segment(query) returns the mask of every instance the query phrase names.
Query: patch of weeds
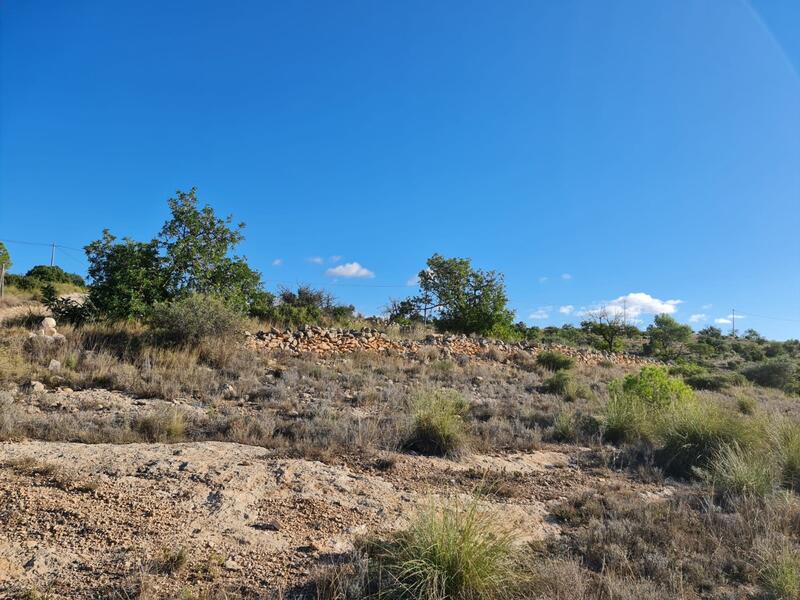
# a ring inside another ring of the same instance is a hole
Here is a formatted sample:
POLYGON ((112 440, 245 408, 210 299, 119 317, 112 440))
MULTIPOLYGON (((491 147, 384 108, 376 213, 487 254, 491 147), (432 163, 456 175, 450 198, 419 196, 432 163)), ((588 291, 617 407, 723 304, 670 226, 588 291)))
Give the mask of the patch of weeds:
POLYGON ((159 574, 166 575, 171 575, 176 573, 183 569, 188 562, 188 554, 185 548, 181 547, 175 548, 163 548, 158 557, 153 560, 152 565, 152 571, 159 574))

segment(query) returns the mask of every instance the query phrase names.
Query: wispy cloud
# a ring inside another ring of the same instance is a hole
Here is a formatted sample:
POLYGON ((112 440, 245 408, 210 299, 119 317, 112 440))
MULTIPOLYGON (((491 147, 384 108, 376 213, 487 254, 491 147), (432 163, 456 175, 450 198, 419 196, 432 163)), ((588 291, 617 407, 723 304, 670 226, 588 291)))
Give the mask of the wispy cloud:
POLYGON ((329 261, 333 263, 336 263, 342 260, 343 257, 340 255, 333 255, 329 257, 329 261))
POLYGON ((414 276, 410 278, 406 281, 406 285, 410 287, 413 287, 418 285, 420 280, 418 275, 414 275, 414 276))
POLYGON ((568 273, 564 273, 561 275, 561 279, 564 280, 570 280, 574 277, 570 274, 568 273))
POLYGON ((284 262, 284 261, 282 258, 276 258, 271 262, 272 266, 277 266, 275 267, 282 266, 284 262))
POLYGON ((708 310, 712 308, 713 306, 713 304, 705 304, 700 307, 704 310, 708 310))
MULTIPOLYGON (((732 324, 734 320, 734 315, 728 315, 724 317, 717 318, 713 321, 717 324, 732 324)), ((735 320, 741 320, 746 318, 746 315, 735 314, 735 320)))
POLYGON ((565 305, 560 307, 559 308, 559 313, 563 314, 564 315, 569 315, 573 313, 575 308, 573 305, 565 305))
POLYGON ((330 277, 361 278, 373 278, 376 274, 362 266, 357 262, 351 262, 331 268, 326 270, 325 274, 330 277))
POLYGON ((548 319, 552 310, 552 306, 546 306, 544 307, 540 307, 533 311, 528 317, 531 320, 544 320, 548 319))
POLYGON ((694 314, 690 315, 689 320, 688 318, 689 323, 699 323, 704 322, 708 319, 706 314, 699 313, 701 314, 694 314))
POLYGON ((634 321, 643 315, 673 314, 677 311, 677 306, 683 302, 682 300, 661 300, 643 292, 635 292, 622 296, 610 301, 598 304, 587 309, 582 309, 577 313, 582 316, 590 316, 604 310, 613 315, 620 315, 634 321))
POLYGON ((320 265, 324 263, 324 259, 322 257, 318 256, 307 257, 307 262, 314 264, 318 264, 320 265))
POLYGON ((541 284, 545 283, 550 279, 546 276, 542 276, 538 278, 538 282, 541 284))

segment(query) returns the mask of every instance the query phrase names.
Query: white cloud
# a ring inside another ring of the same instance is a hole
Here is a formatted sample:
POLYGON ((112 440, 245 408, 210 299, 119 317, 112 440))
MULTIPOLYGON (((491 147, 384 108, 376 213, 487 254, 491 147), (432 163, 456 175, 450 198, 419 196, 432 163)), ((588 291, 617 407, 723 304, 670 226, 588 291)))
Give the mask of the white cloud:
POLYGON ((538 278, 539 283, 541 283, 542 284, 547 282, 549 278, 545 276, 543 276, 538 278))
POLYGON ((703 304, 701 308, 704 310, 708 310, 712 308, 713 306, 713 304, 705 304, 704 306, 703 304))
POLYGON ((329 257, 330 262, 335 263, 340 262, 343 257, 340 255, 333 255, 329 257))
POLYGON ((528 317, 531 320, 545 320, 549 318, 550 312, 552 310, 552 306, 548 306, 544 307, 540 307, 533 311, 528 317))
POLYGON ((362 266, 357 262, 351 262, 333 268, 329 268, 325 273, 328 277, 364 278, 373 278, 375 274, 362 266))
MULTIPOLYGON (((716 324, 733 324, 734 315, 728 315, 725 317, 721 317, 714 320, 716 324)), ((744 315, 736 314, 735 319, 738 320, 744 319, 747 317, 744 315)))
POLYGON ((323 258, 319 256, 313 256, 306 258, 307 262, 314 264, 323 264, 324 262, 323 258))
POLYGON ((612 315, 620 315, 632 321, 636 321, 642 315, 674 314, 677 309, 677 305, 681 304, 683 300, 661 300, 641 291, 621 296, 611 301, 600 304, 588 309, 582 309, 578 314, 582 316, 590 316, 603 310, 612 315))
POLYGON ((574 310, 574 306, 572 305, 564 305, 566 306, 561 306, 559 309, 559 313, 566 315, 567 315, 571 314, 574 310))
POLYGON ((707 315, 705 314, 693 314, 688 318, 689 323, 698 323, 703 322, 707 320, 707 315))
POLYGON ((410 278, 406 281, 406 285, 410 287, 413 287, 418 285, 420 280, 418 275, 414 275, 414 276, 410 278))
POLYGON ((282 258, 276 258, 271 262, 272 266, 279 266, 283 265, 284 262, 282 258))
POLYGON ((572 275, 568 273, 565 273, 561 275, 561 279, 564 280, 570 280, 572 279, 572 275))

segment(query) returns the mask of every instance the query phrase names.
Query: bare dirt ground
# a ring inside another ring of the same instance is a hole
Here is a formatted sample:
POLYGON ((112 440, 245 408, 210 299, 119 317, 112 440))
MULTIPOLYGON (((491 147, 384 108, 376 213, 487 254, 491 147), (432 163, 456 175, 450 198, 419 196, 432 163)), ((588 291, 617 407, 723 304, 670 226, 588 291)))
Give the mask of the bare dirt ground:
MULTIPOLYGON (((229 586, 255 597, 300 593, 315 569, 350 550, 356 537, 400 529, 417 509, 448 497, 463 497, 477 492, 488 510, 502 511, 505 521, 529 541, 558 535, 559 528, 548 518, 548 507, 576 493, 605 486, 627 487, 653 499, 672 493, 662 485, 637 483, 622 474, 588 464, 586 449, 563 444, 535 451, 494 456, 473 454, 458 461, 396 453, 382 453, 380 460, 343 456, 334 464, 279 457, 264 448, 221 442, 198 442, 167 444, 84 444, 60 442, 26 441, 0 443, 0 593, 12 598, 33 588, 54 598, 99 597, 133 597, 145 587, 160 598, 229 586)), ((29 405, 60 403, 60 395, 80 404, 82 395, 96 410, 133 405, 128 397, 107 391, 39 394, 29 405)))

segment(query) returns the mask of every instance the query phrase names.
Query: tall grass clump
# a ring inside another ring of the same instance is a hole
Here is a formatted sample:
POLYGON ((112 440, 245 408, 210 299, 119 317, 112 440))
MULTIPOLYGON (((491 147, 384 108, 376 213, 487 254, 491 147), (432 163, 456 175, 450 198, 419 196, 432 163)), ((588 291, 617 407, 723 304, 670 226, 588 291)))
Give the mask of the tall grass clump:
POLYGON ((777 461, 780 466, 781 484, 789 490, 800 491, 800 424, 787 419, 778 423, 774 430, 774 437, 773 444, 777 461))
POLYGON ((716 493, 725 497, 747 497, 758 498, 767 496, 776 489, 776 471, 773 459, 769 454, 757 451, 748 451, 735 443, 724 446, 717 450, 712 459, 708 470, 706 474, 716 493))
POLYGON ((456 456, 463 452, 466 446, 467 436, 464 417, 468 409, 468 403, 458 391, 447 389, 434 389, 418 392, 412 402, 413 421, 411 431, 404 445, 408 449, 427 455, 444 456, 456 456))
POLYGON ((557 352, 551 351, 543 351, 537 355, 536 362, 541 366, 551 371, 557 371, 569 369, 573 366, 574 362, 572 358, 557 352))
POLYGON ((184 413, 176 409, 162 409, 138 418, 134 424, 134 430, 148 441, 153 442, 174 442, 184 440, 186 432, 186 417, 184 413))
POLYGON ((730 445, 737 445, 743 450, 754 449, 761 445, 764 433, 759 423, 729 412, 716 404, 695 400, 691 400, 659 415, 655 437, 661 445, 656 454, 657 461, 668 474, 681 477, 691 476, 697 468, 704 469, 708 467, 713 456, 724 447, 730 445))
POLYGON ((476 500, 465 506, 456 505, 440 509, 430 508, 424 511, 414 520, 406 531, 400 533, 389 543, 378 546, 373 554, 377 597, 401 600, 493 600, 513 597, 521 582, 521 562, 513 534, 498 523, 493 515, 480 509, 476 500))
POLYGON ((787 544, 780 546, 762 554, 759 573, 760 579, 768 598, 776 600, 800 600, 800 555, 794 548, 787 544))

